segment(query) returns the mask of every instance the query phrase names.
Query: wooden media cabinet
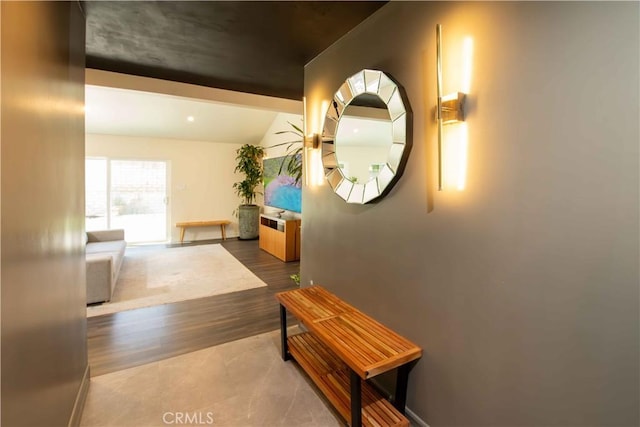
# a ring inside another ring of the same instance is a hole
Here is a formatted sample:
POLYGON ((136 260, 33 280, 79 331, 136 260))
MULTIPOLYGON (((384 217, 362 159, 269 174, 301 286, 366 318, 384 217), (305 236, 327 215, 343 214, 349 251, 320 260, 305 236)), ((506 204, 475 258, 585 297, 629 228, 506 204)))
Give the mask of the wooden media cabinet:
POLYGON ((276 298, 280 304, 282 357, 285 361, 292 357, 304 370, 351 426, 409 426, 409 421, 404 415, 409 372, 413 362, 421 357, 422 349, 340 299, 319 285, 277 293, 276 298), (392 402, 387 401, 366 380, 393 369, 397 370, 396 388, 392 402), (309 331, 287 337, 287 310, 309 331))
POLYGON ((260 215, 259 236, 259 248, 269 253, 284 261, 294 261, 300 259, 300 229, 301 221, 298 219, 290 219, 280 218, 273 216, 262 214, 260 215))

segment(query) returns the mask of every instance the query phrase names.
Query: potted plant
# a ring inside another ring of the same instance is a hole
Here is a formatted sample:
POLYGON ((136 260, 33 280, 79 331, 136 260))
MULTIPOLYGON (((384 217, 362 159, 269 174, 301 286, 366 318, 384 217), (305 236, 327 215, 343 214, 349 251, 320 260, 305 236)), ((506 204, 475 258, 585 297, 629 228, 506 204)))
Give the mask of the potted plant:
POLYGON ((262 184, 263 177, 262 158, 264 155, 264 148, 259 146, 245 144, 236 151, 236 165, 235 172, 240 172, 245 176, 244 180, 234 183, 233 187, 237 195, 242 199, 242 203, 238 208, 239 232, 239 239, 243 240, 256 239, 259 234, 259 217, 260 207, 254 203, 257 194, 261 194, 255 189, 262 184))

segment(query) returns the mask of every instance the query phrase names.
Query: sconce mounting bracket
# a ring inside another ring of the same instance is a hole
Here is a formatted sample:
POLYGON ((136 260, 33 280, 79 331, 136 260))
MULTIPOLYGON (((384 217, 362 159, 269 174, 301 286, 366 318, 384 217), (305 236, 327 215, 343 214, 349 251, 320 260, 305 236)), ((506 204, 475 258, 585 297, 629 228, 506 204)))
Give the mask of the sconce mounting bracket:
POLYGON ((312 134, 314 135, 304 137, 304 145, 305 147, 315 149, 319 148, 321 141, 320 135, 316 133, 312 134))
POLYGON ((456 123, 464 121, 465 117, 464 107, 466 96, 464 93, 456 92, 443 97, 441 102, 442 108, 441 116, 443 125, 456 123))

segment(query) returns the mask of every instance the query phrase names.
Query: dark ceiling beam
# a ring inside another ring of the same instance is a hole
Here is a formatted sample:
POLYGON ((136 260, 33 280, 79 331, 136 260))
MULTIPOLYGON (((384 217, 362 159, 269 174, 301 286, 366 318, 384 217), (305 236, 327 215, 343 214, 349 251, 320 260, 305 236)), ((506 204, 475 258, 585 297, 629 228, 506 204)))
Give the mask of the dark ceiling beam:
POLYGON ((381 1, 120 1, 88 1, 83 4, 87 14, 87 67, 92 68, 232 90, 293 99, 301 99, 303 92, 304 65, 387 2, 381 1))

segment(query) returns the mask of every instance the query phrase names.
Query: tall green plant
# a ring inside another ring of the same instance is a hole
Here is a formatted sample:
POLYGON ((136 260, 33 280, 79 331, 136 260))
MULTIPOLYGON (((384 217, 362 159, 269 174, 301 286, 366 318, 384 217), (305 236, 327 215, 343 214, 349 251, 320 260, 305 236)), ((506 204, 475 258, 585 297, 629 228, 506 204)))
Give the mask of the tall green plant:
POLYGON ((244 174, 245 178, 244 180, 234 183, 233 187, 237 195, 243 200, 243 204, 248 205, 253 204, 257 194, 262 194, 255 190, 258 185, 262 184, 263 176, 263 171, 262 158, 265 153, 263 147, 246 144, 236 150, 236 166, 235 171, 244 174))

